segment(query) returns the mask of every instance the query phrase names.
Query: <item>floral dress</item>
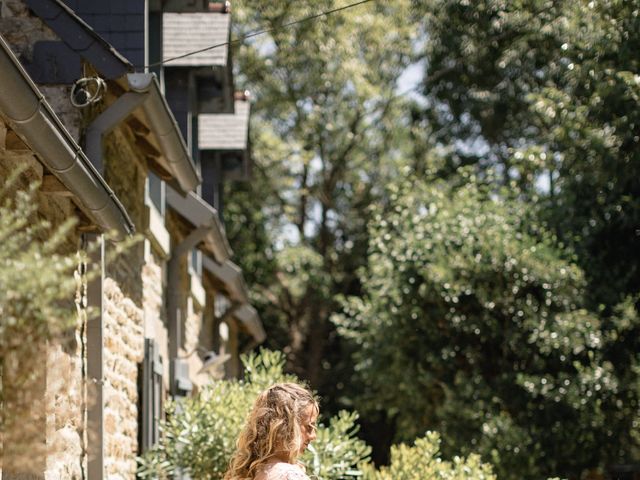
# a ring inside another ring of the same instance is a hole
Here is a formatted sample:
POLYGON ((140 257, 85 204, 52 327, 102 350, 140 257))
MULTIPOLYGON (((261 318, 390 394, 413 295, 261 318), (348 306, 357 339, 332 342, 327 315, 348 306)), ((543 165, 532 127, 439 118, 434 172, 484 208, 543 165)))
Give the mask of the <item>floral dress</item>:
POLYGON ((283 462, 275 462, 266 464, 259 470, 258 474, 255 478, 255 480, 310 480, 301 466, 283 462))

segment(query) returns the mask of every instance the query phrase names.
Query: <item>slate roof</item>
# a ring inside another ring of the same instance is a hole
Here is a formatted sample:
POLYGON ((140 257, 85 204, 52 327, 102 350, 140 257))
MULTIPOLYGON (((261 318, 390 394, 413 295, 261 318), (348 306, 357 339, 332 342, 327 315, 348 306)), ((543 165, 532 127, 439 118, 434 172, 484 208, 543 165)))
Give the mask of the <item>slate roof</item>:
MULTIPOLYGON (((163 13, 163 61, 186 53, 221 44, 229 41, 231 16, 229 14, 213 12, 202 12, 198 13, 163 13)), ((214 48, 191 56, 172 61, 166 64, 168 67, 175 66, 226 66, 228 58, 228 46, 214 48)))
POLYGON ((246 150, 248 142, 248 132, 249 122, 250 102, 245 100, 235 100, 235 114, 200 114, 198 117, 198 142, 200 150, 246 150))
POLYGON ((64 0, 67 5, 120 53, 136 66, 142 66, 145 62, 145 1, 121 0, 64 0))
POLYGON ((133 69, 131 63, 119 53, 61 0, 26 0, 27 6, 47 24, 62 40, 68 47, 91 63, 106 77, 111 79, 119 77, 133 69))

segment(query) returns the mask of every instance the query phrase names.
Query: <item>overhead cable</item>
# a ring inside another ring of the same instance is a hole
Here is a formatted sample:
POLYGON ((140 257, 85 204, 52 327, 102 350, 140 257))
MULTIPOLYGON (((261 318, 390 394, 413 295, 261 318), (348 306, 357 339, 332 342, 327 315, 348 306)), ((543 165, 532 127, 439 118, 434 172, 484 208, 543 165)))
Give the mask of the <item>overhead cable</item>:
POLYGON ((271 28, 255 31, 223 43, 217 44, 166 59, 146 65, 145 68, 153 68, 173 61, 218 48, 232 45, 253 37, 287 28, 294 25, 310 21, 341 11, 355 7, 372 1, 374 0, 362 0, 357 2, 306 17, 276 26, 271 28))

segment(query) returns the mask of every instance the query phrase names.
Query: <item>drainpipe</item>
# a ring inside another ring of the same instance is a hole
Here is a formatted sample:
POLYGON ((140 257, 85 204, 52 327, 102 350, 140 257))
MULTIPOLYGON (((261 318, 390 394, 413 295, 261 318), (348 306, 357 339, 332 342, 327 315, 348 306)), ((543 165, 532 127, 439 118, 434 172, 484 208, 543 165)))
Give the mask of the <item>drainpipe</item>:
POLYGON ((203 226, 194 230, 178 245, 172 251, 172 255, 168 263, 167 270, 168 312, 169 356, 171 360, 170 377, 170 390, 172 395, 178 394, 177 382, 178 378, 177 371, 179 368, 179 349, 182 344, 182 319, 183 313, 180 307, 181 294, 180 289, 180 261, 183 255, 189 252, 199 244, 210 232, 211 226, 203 226))
POLYGON ((97 117, 93 121, 86 131, 86 150, 89 157, 100 174, 104 174, 104 166, 102 142, 103 138, 145 101, 147 96, 143 93, 127 92, 119 98, 110 106, 97 117))
POLYGON ((90 244, 94 244, 98 247, 91 255, 91 263, 98 266, 99 270, 97 275, 87 284, 87 303, 90 308, 90 316, 87 321, 86 343, 87 368, 86 373, 88 382, 86 394, 87 424, 89 441, 87 445, 87 480, 101 480, 105 477, 104 472, 104 405, 104 342, 103 307, 104 298, 103 293, 103 283, 105 275, 105 247, 103 235, 85 234, 82 239, 85 247, 90 244))
POLYGON ((86 148, 89 155, 97 169, 102 172, 103 168, 102 138, 107 134, 136 109, 142 107, 150 127, 157 139, 168 165, 170 171, 184 194, 194 190, 201 181, 192 161, 177 124, 165 99, 161 92, 154 74, 150 73, 127 74, 127 80, 131 91, 124 94, 114 103, 94 120, 87 130, 86 148))
MULTIPOLYGON (((105 272, 104 237, 100 235, 85 236, 86 242, 97 242, 98 248, 91 259, 94 264, 99 266, 99 274, 88 284, 87 300, 93 314, 87 321, 87 376, 88 380, 87 395, 87 423, 89 439, 87 450, 87 480, 102 480, 105 476, 105 438, 104 417, 105 411, 104 388, 104 295, 103 288, 105 272)), ((127 92, 119 98, 96 118, 86 130, 85 149, 94 166, 100 175, 104 175, 103 146, 103 138, 145 101, 146 94, 127 92)))

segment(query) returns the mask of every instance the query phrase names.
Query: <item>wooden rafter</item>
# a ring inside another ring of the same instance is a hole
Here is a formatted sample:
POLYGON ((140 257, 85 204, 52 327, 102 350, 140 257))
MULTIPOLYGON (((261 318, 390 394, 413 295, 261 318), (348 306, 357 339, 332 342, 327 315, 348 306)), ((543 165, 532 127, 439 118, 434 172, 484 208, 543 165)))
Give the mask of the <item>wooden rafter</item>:
POLYGON ((61 183, 54 175, 50 174, 45 174, 42 178, 42 182, 40 188, 40 192, 46 194, 51 195, 55 195, 65 197, 73 197, 73 195, 64 184, 61 183))

